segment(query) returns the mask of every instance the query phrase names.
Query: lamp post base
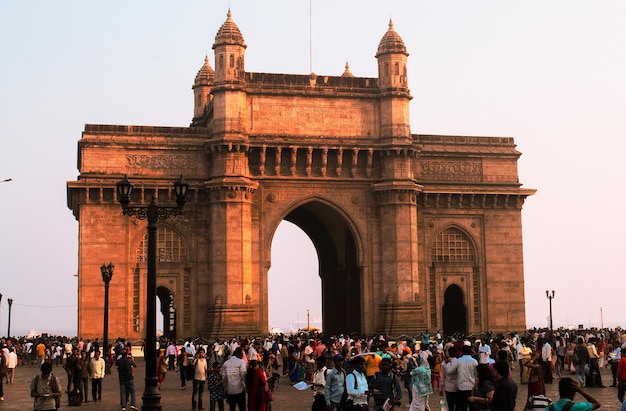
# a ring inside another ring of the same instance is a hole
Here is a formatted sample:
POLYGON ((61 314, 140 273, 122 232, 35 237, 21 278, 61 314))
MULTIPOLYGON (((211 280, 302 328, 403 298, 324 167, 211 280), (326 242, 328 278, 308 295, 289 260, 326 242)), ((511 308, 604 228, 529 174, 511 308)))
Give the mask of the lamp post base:
POLYGON ((160 402, 161 396, 157 384, 158 379, 155 375, 154 377, 145 377, 145 388, 144 392, 142 396, 142 404, 141 411, 162 411, 162 407, 160 402))

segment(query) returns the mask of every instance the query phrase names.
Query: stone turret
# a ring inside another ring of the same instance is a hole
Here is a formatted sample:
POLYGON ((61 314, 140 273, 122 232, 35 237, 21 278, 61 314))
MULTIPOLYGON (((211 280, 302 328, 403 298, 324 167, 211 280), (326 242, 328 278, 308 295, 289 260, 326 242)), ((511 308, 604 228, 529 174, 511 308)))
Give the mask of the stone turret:
POLYGON ((215 53, 215 62, 216 66, 215 75, 215 82, 218 83, 222 82, 243 81, 244 75, 244 55, 246 47, 243 37, 238 27, 232 18, 232 14, 229 8, 227 15, 227 19, 220 28, 215 38, 215 41, 212 47, 215 53))
POLYGON ((215 74, 213 69, 209 63, 208 54, 205 58, 205 63, 198 72, 195 78, 194 84, 192 88, 194 91, 194 118, 198 118, 204 114, 212 98, 210 93, 215 74))
POLYGON ((392 21, 390 20, 388 29, 381 39, 375 56, 378 60, 379 84, 381 99, 381 115, 380 132, 381 138, 396 143, 410 144, 410 133, 409 102, 411 98, 408 87, 407 70, 407 60, 408 54, 402 38, 395 30, 392 21))

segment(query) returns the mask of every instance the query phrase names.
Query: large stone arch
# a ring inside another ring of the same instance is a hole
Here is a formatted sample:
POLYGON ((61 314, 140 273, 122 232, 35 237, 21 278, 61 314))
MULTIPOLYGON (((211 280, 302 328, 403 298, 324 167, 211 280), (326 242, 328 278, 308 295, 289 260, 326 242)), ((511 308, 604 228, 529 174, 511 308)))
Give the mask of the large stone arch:
POLYGON ((273 236, 281 221, 288 221, 303 230, 311 240, 317 252, 319 261, 319 275, 322 281, 322 318, 324 331, 332 334, 336 333, 361 332, 362 294, 363 284, 359 261, 362 255, 361 235, 354 222, 342 208, 329 200, 318 197, 310 197, 290 204, 278 220, 274 223, 270 235, 266 240, 270 245, 273 236))

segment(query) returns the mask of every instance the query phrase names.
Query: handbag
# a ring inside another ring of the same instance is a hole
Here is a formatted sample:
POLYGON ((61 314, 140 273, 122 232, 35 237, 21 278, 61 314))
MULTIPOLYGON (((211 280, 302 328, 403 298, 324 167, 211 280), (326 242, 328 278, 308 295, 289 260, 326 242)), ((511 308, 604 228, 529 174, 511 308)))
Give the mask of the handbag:
POLYGON ((274 401, 275 398, 273 392, 269 390, 268 389, 265 393, 266 401, 269 402, 274 401))

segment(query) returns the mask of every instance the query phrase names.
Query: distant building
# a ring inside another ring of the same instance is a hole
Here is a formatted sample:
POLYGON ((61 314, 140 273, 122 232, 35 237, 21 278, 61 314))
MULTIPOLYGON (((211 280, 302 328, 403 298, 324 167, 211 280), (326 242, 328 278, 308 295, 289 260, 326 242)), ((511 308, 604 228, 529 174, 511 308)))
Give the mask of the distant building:
MULTIPOLYGON (((102 335, 103 289, 99 266, 113 260, 116 269, 110 286, 110 337, 142 338, 145 320, 146 222, 122 216, 114 186, 126 173, 136 187, 133 204, 147 203, 154 195, 162 206, 174 201, 171 182, 182 173, 191 184, 184 215, 158 223, 158 296, 163 308, 164 334, 178 337, 268 334, 268 276, 271 242, 277 226, 285 219, 297 225, 311 238, 319 257, 319 273, 322 280, 322 327, 326 333, 366 333, 415 334, 426 331, 466 332, 525 329, 525 316, 521 210, 525 199, 535 190, 521 188, 516 165, 520 155, 512 138, 427 135, 410 133, 407 49, 391 22, 376 51, 378 78, 354 77, 347 65, 342 76, 257 73, 245 71, 246 43, 230 12, 213 42, 215 71, 206 59, 193 84, 195 109, 190 127, 87 125, 78 144, 79 179, 67 183, 68 205, 79 222, 78 334, 88 339, 102 335)), ((284 284, 285 292, 308 292, 294 271, 292 284, 284 284)))

